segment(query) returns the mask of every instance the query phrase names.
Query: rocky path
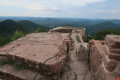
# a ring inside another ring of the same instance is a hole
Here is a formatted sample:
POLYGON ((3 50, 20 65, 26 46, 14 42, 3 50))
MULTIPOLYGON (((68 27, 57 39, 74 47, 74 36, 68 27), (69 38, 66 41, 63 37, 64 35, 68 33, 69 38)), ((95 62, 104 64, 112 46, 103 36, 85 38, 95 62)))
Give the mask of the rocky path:
POLYGON ((63 76, 61 80, 89 80, 88 77, 89 79, 89 74, 88 76, 89 70, 88 72, 89 69, 87 63, 82 61, 78 61, 78 56, 77 58, 78 53, 77 55, 79 49, 80 43, 78 43, 76 39, 76 35, 74 34, 73 33, 72 37, 74 41, 74 49, 75 50, 71 51, 71 60, 68 66, 70 69, 71 70, 68 69, 67 71, 63 76))

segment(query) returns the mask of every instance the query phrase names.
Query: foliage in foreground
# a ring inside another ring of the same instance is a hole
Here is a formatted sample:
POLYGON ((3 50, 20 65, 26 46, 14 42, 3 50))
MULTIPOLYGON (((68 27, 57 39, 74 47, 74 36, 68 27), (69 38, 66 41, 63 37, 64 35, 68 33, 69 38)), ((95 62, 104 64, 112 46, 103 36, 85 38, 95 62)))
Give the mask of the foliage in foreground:
POLYGON ((12 41, 16 40, 24 36, 24 33, 20 31, 16 30, 11 38, 11 42, 12 41))
POLYGON ((0 59, 0 66, 2 66, 6 64, 10 64, 13 65, 16 70, 26 70, 30 69, 28 66, 24 65, 20 65, 19 63, 15 62, 12 60, 8 58, 6 59, 0 59))

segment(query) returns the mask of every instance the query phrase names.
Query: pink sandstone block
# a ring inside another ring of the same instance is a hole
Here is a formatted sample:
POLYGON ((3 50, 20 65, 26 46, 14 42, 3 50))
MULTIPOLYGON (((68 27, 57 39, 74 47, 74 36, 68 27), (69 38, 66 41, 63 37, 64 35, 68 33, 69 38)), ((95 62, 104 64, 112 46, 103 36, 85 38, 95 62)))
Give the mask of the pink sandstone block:
POLYGON ((64 42, 65 39, 67 39, 67 41, 65 42, 69 42, 71 40, 68 40, 69 39, 68 34, 69 33, 36 33, 38 34, 33 34, 27 35, 27 36, 17 40, 1 48, 0 49, 0 56, 4 55, 5 57, 5 55, 9 57, 15 61, 17 61, 19 63, 23 64, 28 65, 28 66, 38 70, 39 69, 41 69, 41 71, 44 69, 43 73, 47 74, 51 74, 56 73, 63 67, 64 67, 66 60, 65 61, 66 57, 67 52, 66 54, 67 45, 64 42), (51 57, 55 56, 57 54, 59 55, 47 61, 46 60, 50 58, 51 57), (44 66, 44 64, 45 60, 46 61, 46 62, 44 66), (42 65, 43 69, 41 67, 42 65), (59 56, 60 55, 62 56, 59 56))

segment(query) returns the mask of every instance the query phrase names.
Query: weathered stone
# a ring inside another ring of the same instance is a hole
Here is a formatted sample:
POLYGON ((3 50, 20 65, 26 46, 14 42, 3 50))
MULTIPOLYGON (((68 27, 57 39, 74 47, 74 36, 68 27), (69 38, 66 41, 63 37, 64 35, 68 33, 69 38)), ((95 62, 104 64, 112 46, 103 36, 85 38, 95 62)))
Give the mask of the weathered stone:
MULTIPOLYGON (((14 67, 10 65, 3 65, 5 66, 1 66, 0 69, 0 78, 4 80, 33 80, 34 76, 35 78, 36 72, 28 70, 19 70, 21 71, 14 69, 14 67)), ((41 79, 43 76, 44 75, 38 74, 37 78, 35 79, 37 80, 41 79)))
POLYGON ((119 48, 120 50, 120 36, 118 35, 107 35, 105 38, 105 43, 111 48, 119 48))
POLYGON ((81 43, 80 46, 78 53, 78 60, 88 62, 88 50, 87 43, 81 43))
POLYGON ((73 28, 71 27, 65 26, 67 27, 58 27, 50 30, 49 32, 59 32, 64 33, 68 33, 72 32, 73 28))
POLYGON ((120 55, 116 54, 113 54, 109 53, 108 55, 109 59, 116 60, 116 61, 120 61, 120 55))
POLYGON ((107 35, 104 42, 106 43, 104 43, 100 41, 92 40, 89 42, 90 54, 90 60, 91 70, 94 74, 95 80, 115 80, 118 74, 119 75, 120 73, 117 71, 119 71, 119 67, 118 67, 120 64, 120 44, 119 46, 120 40, 120 36, 112 35, 107 35), (102 77, 102 79, 100 79, 100 74, 102 77), (96 77, 99 76, 99 78, 96 77))
POLYGON ((58 74, 60 73, 60 69, 65 66, 66 60, 67 50, 67 46, 66 42, 69 43, 69 47, 71 47, 71 41, 68 36, 68 33, 40 33, 36 34, 32 34, 28 35, 25 37, 15 41, 5 46, 0 49, 0 55, 6 55, 8 57, 21 64, 26 65, 36 70, 40 69, 42 71, 39 71, 43 74, 47 75, 58 74), (40 66, 41 64, 42 66, 42 67, 40 66), (60 55, 62 56, 57 56, 60 55), (55 56, 57 57, 54 57, 55 56))

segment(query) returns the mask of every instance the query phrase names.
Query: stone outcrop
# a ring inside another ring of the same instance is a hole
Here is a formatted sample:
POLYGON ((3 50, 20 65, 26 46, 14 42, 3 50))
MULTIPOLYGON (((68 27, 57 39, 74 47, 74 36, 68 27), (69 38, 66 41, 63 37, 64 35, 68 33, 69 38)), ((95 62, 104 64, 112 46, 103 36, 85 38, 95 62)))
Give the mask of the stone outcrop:
POLYGON ((50 30, 49 32, 59 32, 64 33, 68 33, 72 32, 73 28, 68 26, 64 27, 58 27, 50 30))
POLYGON ((88 46, 87 45, 89 44, 85 43, 81 43, 78 51, 78 60, 85 62, 89 63, 88 62, 88 46))
MULTIPOLYGON (((70 27, 66 26, 68 27, 59 27, 52 29, 48 32, 44 33, 34 33, 26 36, 8 44, 0 48, 0 60, 9 58, 15 62, 19 63, 19 64, 28 66, 32 70, 15 70, 13 66, 8 64, 1 66, 0 67, 0 79, 9 80, 32 80, 36 74, 35 73, 39 70, 40 72, 37 77, 36 80, 58 80, 58 76, 60 76, 60 73, 62 69, 67 67, 73 71, 72 74, 68 80, 73 80, 75 74, 78 74, 78 80, 86 79, 91 80, 116 80, 116 77, 120 76, 120 36, 118 35, 108 35, 106 36, 104 41, 94 40, 90 40, 89 43, 84 42, 83 38, 85 34, 85 28, 74 28, 70 27), (51 76, 51 78, 43 79, 46 76, 51 76), (68 58, 72 60, 70 62, 68 58), (70 65, 72 68, 69 67, 70 65), (89 75, 86 74, 88 73, 89 75)), ((63 78, 63 80, 66 80, 66 78, 63 78)))
POLYGON ((105 38, 104 42, 102 41, 91 40, 89 43, 90 53, 89 51, 90 57, 90 66, 91 70, 94 74, 95 80, 116 80, 117 77, 120 76, 120 44, 119 46, 120 42, 120 36, 114 35, 107 35, 105 38))
POLYGON ((40 74, 41 73, 45 75, 59 75, 62 68, 67 64, 67 60, 66 58, 69 53, 68 53, 71 48, 71 41, 68 33, 36 33, 38 34, 33 33, 33 34, 28 35, 13 42, 12 42, 9 44, 0 48, 0 56, 3 57, 9 58, 16 62, 20 64, 25 65, 31 68, 36 71, 40 70, 40 74))

